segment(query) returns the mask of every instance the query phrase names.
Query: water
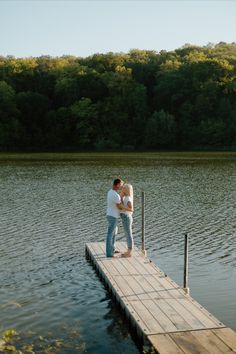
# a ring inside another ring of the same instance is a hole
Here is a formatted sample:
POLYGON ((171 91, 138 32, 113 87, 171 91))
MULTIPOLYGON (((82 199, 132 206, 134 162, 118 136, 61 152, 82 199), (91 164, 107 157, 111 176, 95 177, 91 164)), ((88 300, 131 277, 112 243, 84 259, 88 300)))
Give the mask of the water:
MULTIPOLYGON (((140 353, 122 316, 84 255, 85 242, 103 241, 106 230, 105 208, 106 204, 106 193, 114 177, 120 176, 134 185, 135 194, 134 235, 136 245, 140 245, 141 212, 140 205, 142 188, 146 193, 146 243, 148 255, 163 270, 178 283, 182 285, 184 233, 188 232, 190 240, 189 250, 190 266, 189 272, 191 295, 226 325, 236 330, 236 239, 236 153, 194 153, 163 153, 159 154, 124 154, 90 155, 83 154, 49 155, 0 155, 0 193, 1 197, 0 212, 0 333, 9 328, 15 328, 19 334, 19 344, 33 344, 35 352, 42 353, 48 348, 57 353, 140 353)), ((119 238, 123 238, 121 226, 119 238)))

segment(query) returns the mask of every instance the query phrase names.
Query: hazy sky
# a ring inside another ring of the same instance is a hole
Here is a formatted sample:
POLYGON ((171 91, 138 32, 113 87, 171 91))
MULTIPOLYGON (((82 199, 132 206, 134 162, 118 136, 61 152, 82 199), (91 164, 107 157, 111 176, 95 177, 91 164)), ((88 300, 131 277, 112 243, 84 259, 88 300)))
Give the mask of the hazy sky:
POLYGON ((59 1, 37 0, 22 1, 18 0, 0 0, 0 55, 12 55, 19 57, 47 55, 58 56, 65 54, 80 56, 87 56, 94 53, 117 52, 126 52, 133 48, 146 49, 159 51, 163 49, 170 50, 178 48, 187 43, 205 45, 209 42, 217 43, 221 41, 230 42, 236 42, 236 1, 218 0, 187 0, 183 1, 175 0, 158 1, 112 0, 102 1, 98 0, 76 1, 63 0, 59 1))

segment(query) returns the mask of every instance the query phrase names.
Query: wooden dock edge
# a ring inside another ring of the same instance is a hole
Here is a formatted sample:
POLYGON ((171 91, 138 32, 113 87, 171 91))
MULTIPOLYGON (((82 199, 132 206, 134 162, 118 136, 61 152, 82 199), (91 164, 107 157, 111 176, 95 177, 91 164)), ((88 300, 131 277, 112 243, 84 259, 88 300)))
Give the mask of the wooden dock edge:
POLYGON ((188 331, 159 334, 155 334, 147 335, 142 329, 138 322, 129 310, 128 303, 126 303, 114 288, 111 277, 97 265, 95 258, 86 243, 85 250, 86 258, 90 261, 103 283, 122 310, 126 318, 134 331, 135 336, 137 336, 139 341, 142 345, 149 344, 154 349, 157 354, 219 354, 217 353, 231 354, 236 353, 236 333, 231 329, 226 327, 211 329, 204 329, 188 331))
POLYGON ((88 248, 86 244, 85 249, 86 253, 86 257, 90 262, 93 266, 97 273, 100 279, 103 281, 104 285, 108 290, 112 296, 115 300, 122 310, 129 324, 131 325, 135 335, 143 345, 148 342, 149 345, 152 345, 150 341, 149 342, 148 337, 143 331, 139 324, 130 312, 128 306, 129 304, 125 302, 122 298, 115 290, 108 274, 105 273, 102 269, 98 267, 96 263, 92 253, 90 251, 89 246, 88 248))

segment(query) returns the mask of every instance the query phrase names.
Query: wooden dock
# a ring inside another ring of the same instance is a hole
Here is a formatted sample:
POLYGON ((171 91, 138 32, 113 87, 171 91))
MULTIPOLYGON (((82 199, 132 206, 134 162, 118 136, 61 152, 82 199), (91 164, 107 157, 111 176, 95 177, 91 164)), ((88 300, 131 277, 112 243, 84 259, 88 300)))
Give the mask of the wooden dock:
MULTIPOLYGON (((236 353, 236 333, 231 329, 226 327, 202 306, 190 296, 185 293, 174 281, 163 273, 154 263, 144 256, 140 250, 135 249, 132 257, 128 258, 107 258, 105 255, 105 242, 86 243, 86 254, 107 286, 122 308, 136 331, 138 336, 144 340, 148 340, 158 354, 188 354, 192 353, 197 354, 223 354, 236 353)), ((123 253, 126 248, 125 243, 117 242, 116 246, 123 253)))

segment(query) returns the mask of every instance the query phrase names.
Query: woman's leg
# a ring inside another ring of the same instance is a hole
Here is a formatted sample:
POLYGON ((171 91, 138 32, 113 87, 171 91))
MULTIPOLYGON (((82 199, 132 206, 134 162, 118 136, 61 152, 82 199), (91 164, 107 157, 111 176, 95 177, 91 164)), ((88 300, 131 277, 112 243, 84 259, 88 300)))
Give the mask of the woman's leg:
POLYGON ((130 255, 133 248, 133 244, 132 227, 132 220, 133 222, 132 216, 125 214, 121 214, 122 223, 123 225, 124 231, 127 241, 128 252, 130 255))
POLYGON ((127 242, 128 250, 132 250, 134 245, 132 231, 132 227, 133 219, 131 215, 127 215, 127 242))

